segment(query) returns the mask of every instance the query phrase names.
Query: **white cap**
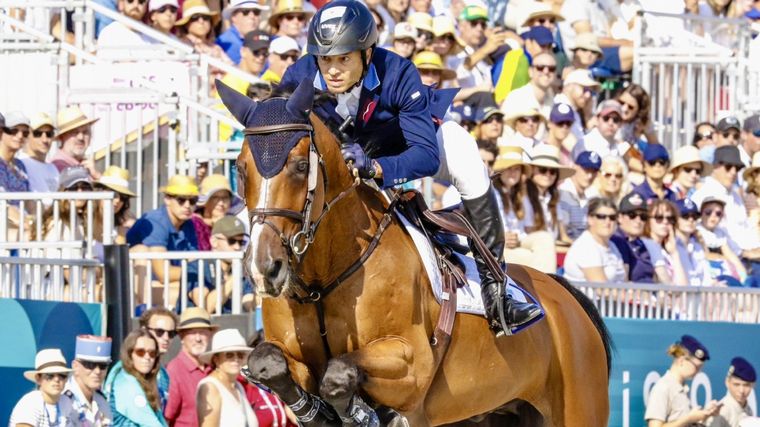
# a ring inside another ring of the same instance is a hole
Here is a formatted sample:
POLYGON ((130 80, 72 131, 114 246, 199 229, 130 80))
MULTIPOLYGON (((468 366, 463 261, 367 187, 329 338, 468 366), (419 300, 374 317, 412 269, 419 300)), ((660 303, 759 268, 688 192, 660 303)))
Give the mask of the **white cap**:
POLYGON ((416 28, 411 24, 407 22, 403 22, 396 24, 394 28, 393 39, 398 39, 409 38, 416 39, 418 36, 418 32, 416 28))
POLYGON ((599 87, 600 85, 599 81, 594 80, 589 70, 581 69, 576 69, 568 74, 568 75, 563 81, 563 85, 573 84, 577 84, 584 87, 599 87))
POLYGON ((300 52, 300 48, 297 43, 293 38, 286 36, 279 36, 273 40, 270 45, 269 50, 270 53, 280 54, 284 54, 290 51, 296 51, 300 52))
POLYGON ((234 11, 240 9, 255 9, 263 11, 267 11, 271 8, 267 5, 263 5, 258 2, 258 0, 232 0, 224 9, 222 13, 225 19, 229 19, 234 11))
POLYGON ((170 5, 175 7, 179 9, 179 5, 177 0, 150 0, 149 5, 148 11, 151 12, 159 9, 164 6, 170 5))

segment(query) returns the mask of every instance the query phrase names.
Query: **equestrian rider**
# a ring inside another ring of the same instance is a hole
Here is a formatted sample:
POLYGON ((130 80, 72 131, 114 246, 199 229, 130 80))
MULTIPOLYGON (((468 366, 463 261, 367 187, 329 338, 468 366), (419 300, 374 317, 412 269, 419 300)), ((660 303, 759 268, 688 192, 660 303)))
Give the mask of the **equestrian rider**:
MULTIPOLYGON (((309 79, 317 89, 329 91, 336 99, 321 104, 313 110, 323 119, 339 125, 350 141, 342 150, 345 161, 352 161, 361 178, 375 180, 381 187, 386 188, 438 173, 440 169, 446 168, 458 190, 474 179, 488 180, 487 173, 474 174, 479 178, 457 175, 457 168, 442 163, 445 159, 435 135, 439 130, 431 113, 434 101, 431 89, 422 84, 418 72, 410 61, 377 46, 377 30, 372 14, 364 4, 354 0, 336 0, 323 6, 312 19, 308 32, 307 54, 287 69, 279 87, 293 90, 302 80, 309 79)), ((473 251, 481 279, 483 299, 489 324, 500 335, 506 325, 510 329, 527 323, 541 314, 537 305, 515 301, 505 292, 477 252, 473 251), (504 294, 503 316, 499 316, 497 300, 500 294, 504 294)), ((504 245, 504 233, 494 193, 485 181, 480 192, 463 198, 463 203, 468 219, 497 259, 502 261, 504 245)), ((460 191, 464 197, 468 191, 460 191)))

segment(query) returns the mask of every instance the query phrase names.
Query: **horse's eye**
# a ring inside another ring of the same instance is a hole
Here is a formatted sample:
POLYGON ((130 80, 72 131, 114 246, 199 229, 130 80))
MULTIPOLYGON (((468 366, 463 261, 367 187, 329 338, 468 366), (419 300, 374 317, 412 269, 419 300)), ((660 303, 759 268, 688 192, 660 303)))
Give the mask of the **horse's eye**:
POLYGON ((308 170, 309 165, 307 161, 306 160, 302 160, 297 163, 296 169, 298 173, 306 173, 308 170))

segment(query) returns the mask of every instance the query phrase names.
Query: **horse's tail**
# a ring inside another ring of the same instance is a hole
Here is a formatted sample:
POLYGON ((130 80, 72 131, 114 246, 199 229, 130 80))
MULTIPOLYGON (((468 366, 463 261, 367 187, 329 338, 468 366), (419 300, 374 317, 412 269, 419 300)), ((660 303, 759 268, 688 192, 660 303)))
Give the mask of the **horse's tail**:
POLYGON ((606 354, 608 375, 609 376, 611 370, 612 352, 614 345, 610 334, 599 312, 591 300, 582 292, 571 284, 568 280, 561 276, 554 274, 548 274, 571 294, 578 302, 589 317, 596 328, 602 339, 606 354))

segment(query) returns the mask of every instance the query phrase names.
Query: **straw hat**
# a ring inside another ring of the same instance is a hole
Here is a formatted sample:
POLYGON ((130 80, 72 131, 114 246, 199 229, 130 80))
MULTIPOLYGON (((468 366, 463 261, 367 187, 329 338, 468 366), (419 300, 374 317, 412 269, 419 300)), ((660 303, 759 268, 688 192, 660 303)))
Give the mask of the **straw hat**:
POLYGON ((564 17, 558 13, 554 12, 551 6, 545 3, 538 1, 534 1, 525 5, 521 22, 519 26, 522 27, 526 27, 528 22, 533 19, 543 16, 554 17, 556 22, 564 21, 564 17))
POLYGON ((129 182, 130 176, 129 171, 114 165, 110 165, 106 169, 96 182, 118 193, 127 195, 131 197, 136 197, 135 193, 129 190, 129 182))
POLYGON ((245 340, 241 334, 237 329, 224 329, 215 333, 212 340, 211 350, 203 353, 199 356, 199 360, 205 364, 209 364, 214 354, 228 352, 245 352, 249 353, 254 349, 247 346, 245 340))
POLYGON ((434 37, 440 37, 449 34, 453 37, 455 42, 452 47, 452 50, 448 53, 451 55, 455 55, 464 49, 464 42, 459 38, 453 21, 448 17, 444 15, 440 15, 433 18, 433 22, 432 24, 434 37))
POLYGON ((57 115, 58 131, 58 135, 60 135, 77 128, 94 123, 99 120, 96 118, 92 119, 88 118, 78 106, 70 106, 72 107, 67 107, 59 111, 57 115))
POLYGON ((168 184, 164 187, 159 188, 160 192, 171 195, 180 196, 198 196, 199 192, 198 187, 193 178, 185 175, 175 175, 170 178, 168 184))
POLYGON ((511 105, 513 106, 503 113, 505 113, 504 122, 513 129, 515 128, 515 122, 521 117, 528 117, 535 116, 539 117, 540 122, 543 123, 546 121, 545 117, 541 114, 540 110, 534 106, 520 102, 511 105))
POLYGON ((437 53, 429 51, 422 51, 415 55, 412 61, 417 68, 421 70, 440 70, 442 80, 450 80, 456 78, 456 73, 454 70, 444 67, 443 61, 437 53))
POLYGON ((221 19, 218 12, 212 12, 204 0, 186 0, 182 5, 182 18, 175 23, 175 27, 181 27, 187 24, 194 15, 203 15, 211 17, 212 27, 217 25, 221 19))
POLYGON ((291 13, 301 13, 306 15, 306 22, 308 23, 309 20, 314 13, 305 9, 304 8, 303 0, 278 0, 275 9, 268 19, 268 22, 271 28, 277 28, 280 16, 291 13))
POLYGON ((215 330, 220 327, 211 323, 210 316, 206 310, 200 307, 191 307, 185 309, 181 314, 177 328, 178 331, 190 329, 208 329, 215 330))
POLYGON ((531 161, 528 164, 532 166, 558 169, 558 181, 572 176, 576 172, 573 168, 561 165, 559 161, 560 157, 560 153, 559 148, 548 144, 539 144, 533 148, 530 154, 531 161))
POLYGON ((199 207, 203 207, 212 196, 217 192, 225 190, 229 192, 232 198, 229 211, 230 214, 235 215, 240 212, 244 206, 244 203, 241 197, 233 192, 230 184, 228 178, 220 174, 211 174, 202 180, 199 191, 200 193, 197 205, 199 207))
POLYGON ((743 171, 743 177, 745 181, 748 181, 751 174, 760 169, 760 152, 753 154, 751 166, 747 168, 743 171))
POLYGON ((37 352, 35 359, 35 369, 26 371, 23 374, 26 379, 35 383, 37 374, 57 373, 68 374, 73 371, 69 367, 68 369, 66 361, 60 349, 45 349, 37 352))
POLYGON ((671 173, 677 168, 684 165, 692 163, 701 163, 702 167, 702 171, 701 176, 703 177, 709 175, 712 170, 712 165, 701 159, 699 149, 690 145, 681 147, 674 152, 669 171, 671 173))
POLYGON ((414 12, 408 16, 406 21, 416 28, 418 30, 426 31, 430 33, 434 33, 433 28, 433 17, 429 13, 421 12, 414 12))
POLYGON ((524 152, 522 148, 518 146, 499 146, 499 153, 492 168, 493 170, 493 175, 497 175, 509 168, 516 165, 520 165, 524 168, 526 165, 523 159, 524 152))

